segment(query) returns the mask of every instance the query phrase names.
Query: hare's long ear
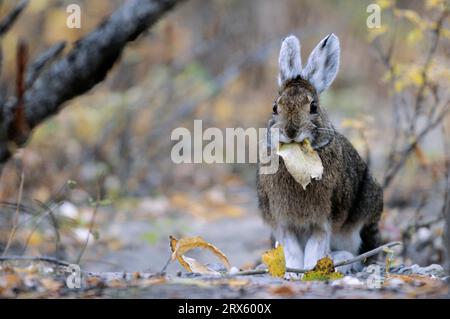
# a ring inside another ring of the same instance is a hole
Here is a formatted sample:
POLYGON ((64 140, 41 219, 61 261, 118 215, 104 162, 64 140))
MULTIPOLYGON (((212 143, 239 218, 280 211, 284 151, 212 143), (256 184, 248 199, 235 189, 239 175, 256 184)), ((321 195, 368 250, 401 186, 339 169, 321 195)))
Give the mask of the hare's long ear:
POLYGON ((302 77, 310 82, 315 88, 318 94, 319 94, 329 87, 335 78, 339 68, 340 50, 339 38, 333 34, 330 34, 321 41, 312 52, 308 60, 308 62, 302 73, 302 77))
POLYGON ((278 83, 281 87, 285 82, 293 79, 300 75, 302 70, 300 50, 300 43, 296 36, 290 35, 283 40, 280 51, 279 58, 279 70, 278 83))

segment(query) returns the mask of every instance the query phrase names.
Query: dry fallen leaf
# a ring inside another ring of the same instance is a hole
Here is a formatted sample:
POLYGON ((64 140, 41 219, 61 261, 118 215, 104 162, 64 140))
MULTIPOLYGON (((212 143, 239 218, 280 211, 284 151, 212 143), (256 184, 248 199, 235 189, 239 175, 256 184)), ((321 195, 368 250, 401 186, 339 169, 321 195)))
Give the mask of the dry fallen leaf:
POLYGON ((190 271, 195 273, 206 274, 217 275, 220 273, 216 271, 197 261, 196 259, 184 256, 180 256, 189 266, 190 271))
POLYGON ((289 172, 298 183, 302 185, 303 189, 311 182, 311 178, 316 179, 321 179, 323 172, 323 167, 322 162, 319 156, 310 145, 309 141, 305 140, 302 144, 298 143, 280 144, 277 154, 283 158, 286 167, 289 172))
POLYGON ((227 258, 225 254, 213 245, 207 242, 200 237, 187 237, 177 240, 174 236, 170 236, 170 246, 172 253, 172 260, 177 259, 182 266, 187 270, 191 272, 195 272, 205 274, 219 274, 215 271, 202 264, 195 259, 183 256, 187 252, 195 248, 202 248, 211 251, 214 255, 218 257, 228 271, 231 267, 227 258))
POLYGON ((286 272, 286 268, 285 257, 282 245, 277 245, 279 246, 266 252, 262 255, 262 259, 263 263, 267 266, 270 274, 275 277, 279 277, 282 278, 286 272))

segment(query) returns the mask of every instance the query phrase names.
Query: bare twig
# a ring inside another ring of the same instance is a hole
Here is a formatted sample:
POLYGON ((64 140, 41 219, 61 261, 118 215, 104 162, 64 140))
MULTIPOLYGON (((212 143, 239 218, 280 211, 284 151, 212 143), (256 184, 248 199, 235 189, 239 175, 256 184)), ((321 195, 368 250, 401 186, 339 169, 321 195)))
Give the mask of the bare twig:
POLYGON ((99 181, 97 182, 96 193, 96 198, 94 210, 90 221, 87 238, 86 239, 84 244, 80 252, 76 261, 77 264, 79 264, 83 256, 89 242, 89 240, 93 233, 94 223, 95 225, 95 219, 97 214, 101 199, 101 185, 103 181, 103 177, 100 177, 99 181))
MULTIPOLYGON (((433 31, 433 35, 432 42, 426 55, 425 62, 421 70, 422 82, 420 86, 417 91, 414 108, 415 120, 421 114, 422 104, 424 97, 425 90, 429 84, 428 81, 428 71, 434 56, 437 50, 438 45, 439 41, 442 31, 444 21, 448 14, 448 9, 444 9, 437 21, 436 26, 433 31)), ((416 120, 410 122, 409 132, 412 133, 415 131, 416 124, 416 120)))
MULTIPOLYGON (((61 237, 59 229, 60 229, 59 221, 58 220, 54 213, 53 209, 47 204, 35 199, 35 200, 39 206, 44 209, 44 212, 48 212, 43 215, 44 216, 49 215, 50 217, 51 223, 53 226, 54 231, 55 235, 55 256, 60 259, 61 249, 61 237)), ((39 225, 39 223, 36 224, 39 225)), ((31 236, 32 232, 30 235, 31 236)), ((28 240, 27 243, 28 245, 28 240)))
POLYGON ((12 229, 8 238, 7 243, 3 252, 2 256, 6 255, 9 249, 13 239, 17 230, 19 218, 20 210, 20 203, 22 199, 23 190, 24 178, 24 174, 23 169, 20 176, 20 183, 18 195, 18 200, 14 217, 12 229))
POLYGON ((163 267, 160 272, 161 274, 165 273, 167 268, 171 262, 172 261, 172 257, 170 256, 167 261, 163 267))
POLYGON ((384 249, 393 247, 403 244, 400 242, 390 242, 390 243, 383 245, 372 250, 362 254, 353 258, 336 263, 334 266, 337 267, 348 265, 356 262, 364 260, 381 252, 385 250, 384 249))
POLYGON ((27 0, 22 0, 9 14, 0 21, 0 37, 8 31, 12 26, 27 5, 29 1, 27 0))
MULTIPOLYGON (((351 264, 360 261, 364 260, 381 252, 385 249, 401 245, 401 242, 390 242, 390 243, 380 246, 372 250, 362 254, 350 259, 341 261, 336 263, 333 267, 339 267, 351 264)), ((257 269, 253 270, 240 271, 232 275, 235 276, 256 275, 269 273, 267 269, 257 269)), ((286 267, 286 272, 296 273, 299 274, 307 272, 313 269, 299 269, 286 267)))
MULTIPOLYGON (((431 85, 429 78, 430 67, 436 54, 445 19, 446 19, 450 10, 446 6, 436 19, 434 27, 432 31, 431 43, 425 55, 425 59, 420 71, 422 80, 415 94, 411 101, 406 101, 404 92, 394 92, 392 107, 393 117, 394 136, 387 156, 385 176, 382 182, 383 188, 387 188, 406 162, 410 155, 416 148, 422 139, 433 129, 440 124, 447 112, 442 112, 436 117, 434 116, 441 105, 444 109, 448 108, 445 99, 443 105, 437 98, 436 92, 432 90, 435 95, 435 99, 434 103, 430 108, 430 112, 431 116, 428 116, 428 122, 422 131, 416 132, 419 121, 422 117, 423 104, 427 93, 431 85), (405 118, 405 129, 401 131, 402 123, 402 114, 405 118), (399 147, 405 144, 407 145, 404 149, 399 151, 399 147)), ((395 45, 396 26, 390 46, 386 53, 382 48, 379 37, 374 40, 373 45, 381 61, 390 74, 390 84, 394 86, 398 78, 392 61, 392 57, 395 45)))
POLYGON ((50 63, 59 56, 66 46, 66 42, 62 41, 54 45, 47 50, 40 54, 36 59, 28 68, 26 76, 26 88, 30 88, 42 71, 46 65, 50 63))
POLYGON ((447 271, 450 272, 450 140, 448 136, 449 132, 447 130, 445 125, 442 126, 442 131, 444 147, 445 155, 446 155, 445 162, 445 184, 444 197, 441 216, 443 217, 446 223, 445 226, 444 239, 446 243, 446 263, 447 271))
POLYGON ((69 266, 71 263, 51 257, 46 257, 40 256, 42 257, 24 256, 1 256, 0 258, 0 262, 9 261, 29 261, 46 262, 51 263, 62 266, 69 266))
POLYGON ((414 140, 410 142, 401 154, 399 159, 387 170, 383 183, 383 188, 387 188, 403 166, 406 162, 410 155, 414 150, 420 141, 421 142, 426 135, 440 124, 444 118, 450 111, 449 98, 445 98, 440 102, 445 105, 443 106, 441 111, 436 118, 417 135, 414 140))
POLYGON ((8 137, 14 146, 20 145, 25 142, 29 135, 30 130, 25 114, 24 98, 25 90, 25 71, 28 60, 28 47, 25 41, 20 40, 17 47, 17 56, 16 87, 16 94, 17 102, 13 109, 13 119, 11 124, 8 130, 8 137))

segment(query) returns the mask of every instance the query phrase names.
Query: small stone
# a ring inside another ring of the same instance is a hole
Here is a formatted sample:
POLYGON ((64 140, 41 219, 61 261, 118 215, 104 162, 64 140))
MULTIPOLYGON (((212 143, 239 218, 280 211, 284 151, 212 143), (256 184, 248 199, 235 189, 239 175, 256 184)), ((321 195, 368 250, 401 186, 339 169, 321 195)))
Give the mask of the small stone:
POLYGON ((363 284, 358 278, 350 276, 346 276, 342 279, 344 283, 344 284, 350 286, 359 286, 363 284))
POLYGON ((363 284, 363 282, 358 279, 358 278, 350 276, 345 276, 344 278, 332 281, 331 284, 332 287, 337 287, 346 286, 353 287, 358 286, 362 286, 363 284))
POLYGON ((433 242, 433 245, 436 250, 440 250, 445 249, 442 236, 439 236, 435 238, 433 242))
POLYGON ((74 219, 78 218, 79 214, 78 208, 73 204, 70 202, 66 201, 61 205, 59 206, 59 210, 58 208, 60 214, 66 217, 74 219))
POLYGON ((417 240, 422 243, 426 242, 431 238, 432 234, 429 228, 423 227, 422 227, 418 229, 417 234, 417 240))
POLYGON ((390 278, 388 282, 390 287, 397 288, 401 286, 405 283, 402 279, 398 278, 392 278, 391 280, 390 278))
POLYGON ((446 276, 446 273, 444 269, 441 265, 437 264, 433 264, 426 267, 423 267, 422 270, 423 274, 436 276, 437 277, 442 277, 446 276))
POLYGON ((227 272, 227 270, 225 266, 223 264, 219 263, 208 263, 206 266, 210 269, 215 271, 218 272, 227 272))

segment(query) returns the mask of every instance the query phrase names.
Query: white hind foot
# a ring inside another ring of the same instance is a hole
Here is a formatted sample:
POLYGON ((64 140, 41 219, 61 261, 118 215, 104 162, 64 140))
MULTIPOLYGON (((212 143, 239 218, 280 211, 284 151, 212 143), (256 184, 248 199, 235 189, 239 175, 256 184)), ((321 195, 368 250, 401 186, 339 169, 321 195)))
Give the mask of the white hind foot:
POLYGON ((316 264, 318 260, 328 255, 330 251, 330 228, 327 224, 323 227, 318 229, 314 229, 311 235, 306 244, 305 249, 305 258, 304 263, 305 269, 312 269, 316 264))

